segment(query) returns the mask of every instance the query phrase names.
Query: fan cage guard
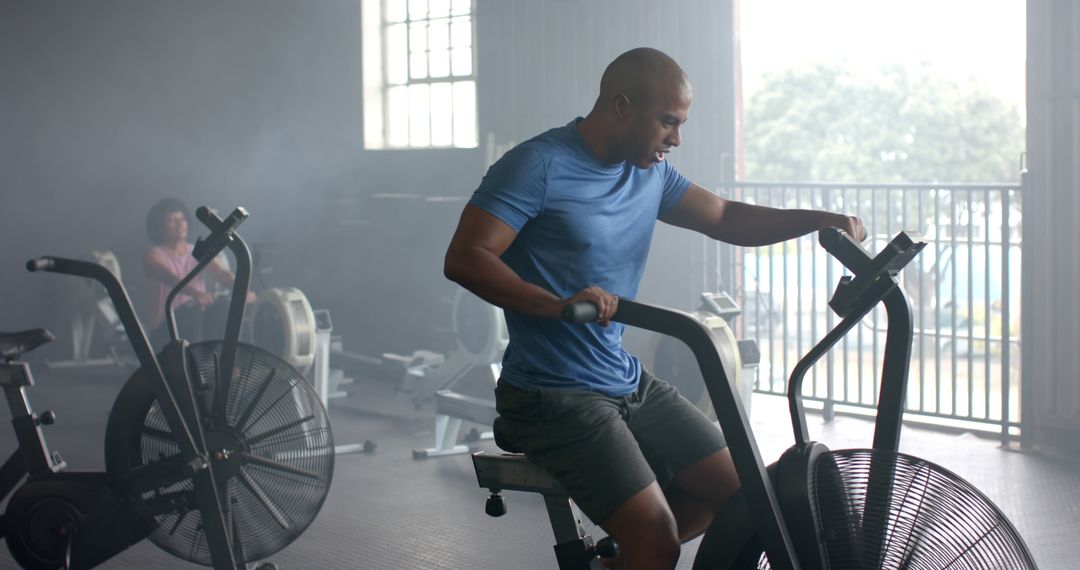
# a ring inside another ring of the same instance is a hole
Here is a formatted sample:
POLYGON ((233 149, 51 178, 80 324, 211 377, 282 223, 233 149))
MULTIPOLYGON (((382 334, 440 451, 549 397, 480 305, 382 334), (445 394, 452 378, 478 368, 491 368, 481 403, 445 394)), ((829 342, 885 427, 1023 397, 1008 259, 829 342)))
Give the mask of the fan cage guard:
MULTIPOLYGON (((985 495, 951 471, 925 460, 905 454, 873 449, 851 449, 830 452, 834 461, 816 461, 811 486, 811 498, 822 537, 827 569, 987 570, 1033 569, 1037 567, 1024 541, 1010 521, 985 495)), ((758 569, 771 568, 763 555, 759 560, 758 569)))
MULTIPOLYGON (((300 373, 275 355, 251 345, 240 344, 226 406, 227 431, 242 442, 246 452, 242 467, 228 481, 221 496, 226 508, 226 527, 231 536, 240 538, 246 560, 263 560, 291 543, 308 527, 318 513, 328 493, 333 471, 334 445, 327 415, 315 392, 300 373)), ((212 564, 200 512, 192 508, 161 509, 162 500, 174 496, 193 503, 192 482, 188 478, 172 486, 146 492, 132 499, 141 515, 153 517, 159 527, 148 538, 162 549, 182 559, 208 566, 212 564)), ((148 403, 142 426, 131 426, 137 456, 130 458, 133 469, 151 459, 165 458, 180 453, 156 399, 148 403)), ((216 371, 222 348, 220 340, 192 345, 189 349, 189 366, 206 388, 199 397, 203 410, 210 410, 217 376, 216 371)))

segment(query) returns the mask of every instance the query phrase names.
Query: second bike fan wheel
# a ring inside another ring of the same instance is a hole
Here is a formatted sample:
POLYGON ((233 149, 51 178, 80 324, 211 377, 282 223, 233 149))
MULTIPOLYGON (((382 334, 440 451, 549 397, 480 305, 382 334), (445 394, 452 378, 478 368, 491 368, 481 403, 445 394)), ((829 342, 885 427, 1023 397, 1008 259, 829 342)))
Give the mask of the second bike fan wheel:
MULTIPOLYGON (((308 381, 294 368, 271 353, 250 345, 239 344, 224 417, 215 417, 213 403, 223 342, 211 341, 189 346, 188 357, 208 450, 219 459, 213 462, 214 475, 222 496, 227 530, 241 544, 246 560, 263 560, 291 543, 311 524, 327 496, 333 472, 334 444, 326 412, 308 381)), ((105 464, 110 475, 123 477, 144 466, 176 456, 180 451, 142 369, 136 371, 122 390, 110 414, 106 432, 105 464)), ((212 562, 190 478, 173 484, 127 496, 142 517, 157 526, 148 538, 162 549, 182 559, 209 566, 212 562)))
MULTIPOLYGON (((868 449, 828 451, 828 461, 816 461, 810 469, 807 488, 813 517, 821 537, 825 568, 837 569, 986 570, 1025 570, 1037 568, 1025 543, 1006 516, 982 493, 951 471, 925 460, 901 453, 868 449)), ((756 568, 771 568, 764 556, 759 556, 756 568)), ((787 518, 787 505, 782 505, 787 518)))

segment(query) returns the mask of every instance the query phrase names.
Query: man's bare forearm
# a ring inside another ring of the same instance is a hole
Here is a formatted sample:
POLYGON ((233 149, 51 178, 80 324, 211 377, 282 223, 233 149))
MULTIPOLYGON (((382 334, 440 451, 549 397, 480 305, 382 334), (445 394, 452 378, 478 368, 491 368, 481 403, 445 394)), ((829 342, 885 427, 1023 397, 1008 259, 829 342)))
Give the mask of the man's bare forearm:
POLYGON ((845 217, 841 215, 815 210, 791 209, 780 209, 734 201, 730 201, 725 205, 722 222, 710 233, 710 237, 735 245, 752 247, 774 244, 808 234, 841 222, 845 217))

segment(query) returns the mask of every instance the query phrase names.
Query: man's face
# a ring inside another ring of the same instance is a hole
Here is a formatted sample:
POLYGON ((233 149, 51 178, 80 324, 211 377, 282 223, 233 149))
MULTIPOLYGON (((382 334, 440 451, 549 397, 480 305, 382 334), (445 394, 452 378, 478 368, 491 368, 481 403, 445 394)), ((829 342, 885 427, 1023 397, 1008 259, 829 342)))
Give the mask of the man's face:
POLYGON ((692 98, 692 92, 688 85, 673 85, 659 89, 653 101, 648 104, 631 108, 626 139, 626 158, 640 168, 646 169, 664 160, 666 153, 681 143, 681 127, 687 120, 692 98))

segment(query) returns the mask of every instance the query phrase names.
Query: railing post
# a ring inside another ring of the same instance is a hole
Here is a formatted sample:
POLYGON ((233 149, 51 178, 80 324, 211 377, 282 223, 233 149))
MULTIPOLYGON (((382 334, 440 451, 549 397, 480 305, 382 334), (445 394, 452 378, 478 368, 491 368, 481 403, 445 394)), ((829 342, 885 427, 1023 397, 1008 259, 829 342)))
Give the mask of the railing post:
MULTIPOLYGON (((1034 377, 1031 373, 1033 364, 1030 352, 1024 346, 1026 340, 1030 338, 1033 326, 1033 310, 1024 310, 1024 301, 1029 298, 1033 291, 1033 277, 1030 265, 1021 272, 1021 328, 1019 345, 1021 361, 1020 374, 1020 424, 1021 428, 1020 443, 1022 448, 1027 449, 1034 445, 1034 377)), ((1034 185, 1032 175, 1026 167, 1026 157, 1022 162, 1020 191, 1022 213, 1031 210, 1030 205, 1034 199, 1033 192, 1034 185)), ((1024 223, 1022 218, 1021 247, 1021 264, 1028 256, 1024 255, 1030 241, 1032 231, 1031 224, 1024 223)))
POLYGON ((1010 444, 1009 426, 1010 422, 1011 362, 1010 354, 1011 350, 1010 317, 1010 263, 1011 237, 1009 229, 1009 210, 1010 206, 1009 191, 1003 189, 1001 202, 1002 206, 1002 225, 1001 230, 1003 247, 1002 258, 1002 334, 1001 342, 1002 358, 1001 365, 1002 369, 1001 378, 1002 391, 1001 398, 1002 411, 1001 428, 1001 444, 1004 448, 1010 444))
MULTIPOLYGON (((835 360, 833 352, 829 351, 826 355, 826 395, 822 410, 824 422, 832 422, 835 418, 835 404, 834 381, 835 360)), ((825 209, 831 209, 831 193, 829 188, 822 188, 822 204, 825 209)), ((832 264, 830 259, 826 257, 826 273, 831 287, 832 285, 831 279, 832 273, 831 268, 832 264)), ((832 310, 827 308, 826 311, 826 329, 828 330, 832 328, 831 324, 832 310)))

